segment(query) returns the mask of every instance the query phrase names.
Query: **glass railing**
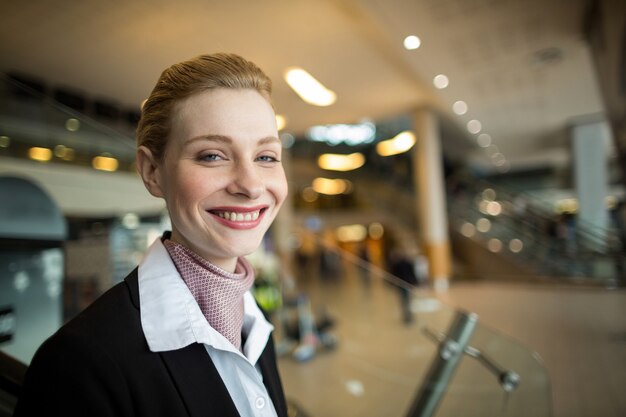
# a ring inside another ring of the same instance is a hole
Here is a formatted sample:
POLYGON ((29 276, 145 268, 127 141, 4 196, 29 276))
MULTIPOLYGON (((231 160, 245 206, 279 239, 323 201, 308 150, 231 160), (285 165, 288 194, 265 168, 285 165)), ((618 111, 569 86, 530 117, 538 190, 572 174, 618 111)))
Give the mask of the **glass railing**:
POLYGON ((0 73, 0 156, 35 160, 41 162, 94 167, 94 157, 102 157, 112 158, 104 162, 100 169, 110 170, 110 163, 114 163, 117 170, 128 171, 133 169, 135 147, 133 137, 133 128, 131 124, 122 121, 103 123, 83 112, 77 111, 56 101, 48 95, 30 87, 5 74, 0 73))
POLYGON ((614 287, 624 276, 623 265, 625 254, 615 231, 594 229, 581 224, 558 223, 556 218, 536 209, 536 204, 521 213, 516 212, 514 196, 485 183, 480 183, 465 187, 463 193, 450 198, 449 205, 451 230, 484 245, 495 255, 507 257, 517 262, 531 267, 532 271, 538 275, 549 276, 567 279, 580 279, 614 287))
POLYGON ((550 381, 539 355, 512 339, 484 325, 474 313, 454 309, 439 299, 436 293, 424 288, 412 286, 345 250, 333 249, 336 271, 310 272, 307 278, 298 280, 297 291, 285 295, 285 306, 274 314, 280 368, 286 393, 294 415, 314 417, 378 416, 552 416, 550 381), (405 321, 401 302, 402 292, 409 290, 411 321, 405 321))

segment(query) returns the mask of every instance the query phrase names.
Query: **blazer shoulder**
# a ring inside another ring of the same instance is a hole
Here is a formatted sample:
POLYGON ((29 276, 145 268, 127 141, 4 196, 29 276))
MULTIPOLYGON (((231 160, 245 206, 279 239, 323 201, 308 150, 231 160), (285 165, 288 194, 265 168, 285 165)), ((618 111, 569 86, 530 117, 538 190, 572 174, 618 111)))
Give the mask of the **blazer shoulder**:
POLYGON ((108 343, 120 337, 136 334, 143 334, 141 331, 138 296, 137 275, 137 268, 127 276, 125 280, 115 285, 105 292, 90 305, 76 316, 63 325, 52 337, 62 339, 67 335, 81 336, 86 337, 97 343, 108 343))

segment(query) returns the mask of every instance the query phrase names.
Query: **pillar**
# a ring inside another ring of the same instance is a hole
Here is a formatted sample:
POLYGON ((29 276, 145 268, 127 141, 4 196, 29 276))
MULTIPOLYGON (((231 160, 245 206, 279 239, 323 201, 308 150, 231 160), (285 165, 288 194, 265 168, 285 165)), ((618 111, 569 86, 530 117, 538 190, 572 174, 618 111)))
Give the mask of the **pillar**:
POLYGON ((606 200, 608 193, 608 151, 611 141, 610 129, 606 120, 577 124, 572 127, 571 136, 573 152, 574 181, 578 199, 578 221, 587 228, 591 227, 598 232, 599 244, 604 245, 604 235, 609 225, 609 214, 607 209, 606 200))
POLYGON ((429 262, 429 275, 435 290, 446 290, 449 285, 449 280, 452 272, 445 190, 442 152, 441 154, 440 131, 437 116, 431 111, 427 109, 418 109, 414 115, 414 126, 417 140, 413 150, 414 183, 416 188, 416 203, 418 222, 421 234, 421 243, 429 262))

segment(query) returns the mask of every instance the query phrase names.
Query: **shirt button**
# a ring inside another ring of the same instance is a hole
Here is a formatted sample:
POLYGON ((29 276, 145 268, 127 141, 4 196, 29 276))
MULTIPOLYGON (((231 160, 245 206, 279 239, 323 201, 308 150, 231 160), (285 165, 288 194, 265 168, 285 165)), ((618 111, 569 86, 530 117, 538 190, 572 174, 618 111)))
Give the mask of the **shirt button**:
POLYGON ((257 397, 255 401, 255 406, 257 409, 261 409, 265 407, 266 401, 263 397, 257 397))

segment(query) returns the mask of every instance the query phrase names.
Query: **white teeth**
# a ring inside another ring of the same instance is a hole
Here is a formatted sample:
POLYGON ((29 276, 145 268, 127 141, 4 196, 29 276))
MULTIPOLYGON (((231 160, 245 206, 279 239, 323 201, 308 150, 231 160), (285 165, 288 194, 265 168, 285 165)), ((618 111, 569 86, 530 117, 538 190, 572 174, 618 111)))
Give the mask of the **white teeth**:
POLYGON ((253 211, 255 212, 244 213, 246 214, 241 213, 231 212, 221 212, 217 213, 219 217, 223 218, 230 221, 235 221, 239 222, 244 221, 253 221, 257 220, 260 214, 260 211, 253 211))

